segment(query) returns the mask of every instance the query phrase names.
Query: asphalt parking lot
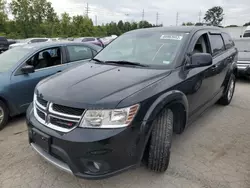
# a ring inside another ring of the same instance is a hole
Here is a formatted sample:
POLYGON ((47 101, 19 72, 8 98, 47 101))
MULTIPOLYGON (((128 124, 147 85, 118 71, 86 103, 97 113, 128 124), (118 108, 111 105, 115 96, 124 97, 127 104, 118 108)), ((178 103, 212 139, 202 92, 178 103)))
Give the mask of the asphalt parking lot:
POLYGON ((4 130, 0 132, 0 188, 89 188, 113 188, 117 187, 122 188, 132 188, 136 187, 147 188, 147 187, 154 188, 236 188, 250 188, 250 81, 244 81, 240 80, 237 84, 234 98, 230 106, 224 107, 215 105, 209 109, 181 135, 174 137, 171 160, 169 170, 163 174, 157 174, 150 172, 144 167, 129 171, 117 176, 103 180, 94 181, 79 179, 61 171, 47 163, 41 158, 29 147, 27 139, 27 131, 24 116, 14 118, 8 126, 4 130))

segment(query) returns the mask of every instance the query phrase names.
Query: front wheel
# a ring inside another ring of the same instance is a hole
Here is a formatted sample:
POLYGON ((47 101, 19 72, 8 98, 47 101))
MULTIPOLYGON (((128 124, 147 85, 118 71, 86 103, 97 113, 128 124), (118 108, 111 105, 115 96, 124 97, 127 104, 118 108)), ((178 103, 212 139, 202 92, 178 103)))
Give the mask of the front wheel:
POLYGON ((0 102, 0 130, 2 130, 4 128, 8 121, 9 115, 7 106, 1 101, 0 102))
POLYGON ((222 97, 218 102, 220 102, 218 103, 224 105, 228 105, 230 104, 234 94, 235 88, 236 78, 234 74, 232 74, 230 79, 228 85, 227 89, 225 93, 222 97))
POLYGON ((149 145, 148 162, 147 167, 151 170, 157 172, 165 172, 167 169, 169 164, 170 158, 170 150, 172 141, 173 129, 173 123, 174 117, 173 112, 169 109, 164 109, 158 117, 154 120, 153 124, 153 128, 149 145))

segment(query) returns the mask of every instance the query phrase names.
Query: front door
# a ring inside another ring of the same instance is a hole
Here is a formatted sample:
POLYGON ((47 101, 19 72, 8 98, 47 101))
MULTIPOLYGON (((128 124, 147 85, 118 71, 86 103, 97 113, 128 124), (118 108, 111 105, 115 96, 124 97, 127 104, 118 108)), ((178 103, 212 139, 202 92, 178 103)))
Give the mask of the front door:
POLYGON ((20 112, 25 112, 25 111, 30 103, 32 103, 34 90, 39 81, 47 77, 62 71, 67 68, 68 65, 63 63, 63 57, 62 48, 60 47, 54 47, 56 48, 51 48, 40 51, 37 53, 32 57, 24 64, 21 66, 29 65, 30 65, 34 66, 35 70, 35 72, 27 74, 22 73, 21 68, 21 67, 11 76, 11 86, 10 84, 11 96, 12 100, 14 100, 18 107, 20 112))

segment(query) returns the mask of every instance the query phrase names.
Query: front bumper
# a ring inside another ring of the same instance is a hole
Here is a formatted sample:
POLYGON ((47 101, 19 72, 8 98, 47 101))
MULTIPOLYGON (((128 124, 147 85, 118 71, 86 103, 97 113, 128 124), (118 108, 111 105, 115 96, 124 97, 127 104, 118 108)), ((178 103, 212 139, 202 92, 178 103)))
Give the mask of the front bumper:
POLYGON ((238 74, 242 75, 246 75, 250 76, 250 63, 244 63, 238 62, 237 65, 237 70, 238 74))
POLYGON ((87 179, 99 179, 109 177, 128 169, 136 167, 140 164, 140 160, 142 153, 142 146, 144 142, 140 134, 140 124, 132 125, 128 128, 116 129, 90 129, 76 128, 68 133, 61 133, 44 126, 35 119, 32 106, 30 106, 27 112, 27 119, 29 142, 32 147, 36 152, 50 163, 63 170, 76 176, 87 179), (44 134, 49 136, 49 150, 45 150, 35 141, 34 133, 44 134), (93 164, 98 164, 100 168, 98 168, 93 164))

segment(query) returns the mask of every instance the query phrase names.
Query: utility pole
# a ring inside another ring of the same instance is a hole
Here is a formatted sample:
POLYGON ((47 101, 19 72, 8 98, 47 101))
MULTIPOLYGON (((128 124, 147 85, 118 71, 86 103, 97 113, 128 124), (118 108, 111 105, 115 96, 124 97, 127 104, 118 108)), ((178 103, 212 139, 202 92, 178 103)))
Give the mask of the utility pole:
POLYGON ((143 8, 142 17, 142 21, 144 21, 144 17, 145 13, 143 8))
POLYGON ((86 15, 88 18, 89 10, 89 6, 87 2, 86 9, 86 15))
POLYGON ((156 27, 158 25, 159 15, 158 11, 156 14, 156 27))
POLYGON ((179 17, 179 13, 177 11, 176 18, 176 26, 178 26, 179 17))
POLYGON ((95 15, 95 24, 97 27, 97 15, 95 15))
POLYGON ((200 10, 199 15, 199 23, 201 23, 201 19, 202 13, 200 10))

